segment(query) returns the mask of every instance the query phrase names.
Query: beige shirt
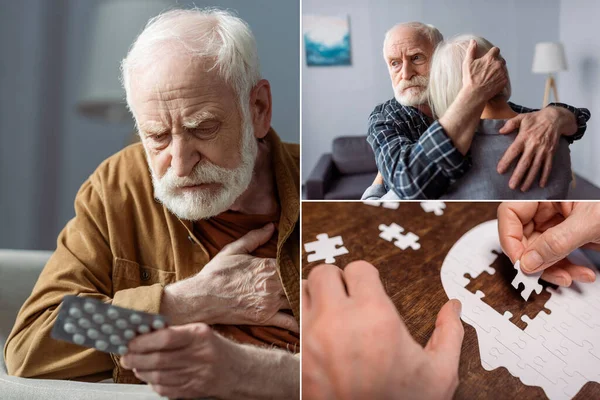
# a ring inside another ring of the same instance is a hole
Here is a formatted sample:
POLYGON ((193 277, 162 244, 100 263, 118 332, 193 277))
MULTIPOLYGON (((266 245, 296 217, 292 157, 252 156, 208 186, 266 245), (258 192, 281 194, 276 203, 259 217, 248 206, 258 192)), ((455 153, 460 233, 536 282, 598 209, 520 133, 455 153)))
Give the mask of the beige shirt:
MULTIPOLYGON (((119 306, 158 314, 164 286, 197 274, 211 258, 201 239, 195 236, 191 222, 180 220, 154 199, 152 183, 143 147, 139 143, 130 146, 104 161, 82 186, 75 199, 76 216, 68 223, 59 236, 56 250, 42 272, 30 296, 21 309, 5 347, 4 354, 9 374, 26 377, 95 381, 111 377, 117 382, 128 383, 139 382, 130 371, 122 369, 116 356, 52 339, 50 333, 63 297, 67 295, 89 296, 119 306)), ((279 217, 276 256, 280 277, 294 315, 299 321, 299 146, 295 144, 283 144, 272 129, 265 138, 270 146, 281 213, 279 217)))

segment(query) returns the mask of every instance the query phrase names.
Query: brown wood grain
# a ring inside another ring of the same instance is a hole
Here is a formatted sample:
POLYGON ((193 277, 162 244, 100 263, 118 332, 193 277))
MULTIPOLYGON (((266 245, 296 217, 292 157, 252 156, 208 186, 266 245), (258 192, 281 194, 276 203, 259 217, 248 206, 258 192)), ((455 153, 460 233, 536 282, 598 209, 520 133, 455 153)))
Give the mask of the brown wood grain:
MULTIPOLYGON (((302 202, 302 242, 306 243, 316 241, 316 234, 327 233, 330 237, 341 235, 348 254, 336 257, 335 265, 342 267, 354 260, 366 260, 378 268, 386 291, 394 303, 412 335, 421 345, 425 345, 433 330, 438 311, 448 300, 441 284, 440 271, 443 260, 454 243, 465 233, 480 223, 496 218, 497 203, 481 202, 447 202, 444 214, 438 217, 431 213, 425 213, 418 202, 402 202, 398 210, 393 210, 366 205, 361 202, 302 202), (420 237, 421 248, 417 250, 402 250, 379 237, 379 224, 399 223, 408 232, 412 232, 420 237)), ((541 388, 524 385, 504 368, 488 371, 484 370, 481 363, 475 329, 464 323, 465 335, 459 369, 460 384, 455 394, 455 399, 537 399, 546 397, 541 388)), ((506 256, 500 255, 492 266, 498 272, 493 275, 483 273, 468 284, 467 289, 473 292, 481 289, 485 294, 484 301, 499 312, 510 311, 513 315, 512 321, 523 330, 527 325, 519 319, 523 314, 532 318, 544 309, 544 305, 550 294, 544 291, 539 295, 533 294, 529 301, 525 302, 510 284, 516 272, 506 256)), ((588 382, 577 395, 575 399, 600 399, 600 383, 588 382)), ((308 263, 306 259, 307 254, 303 246, 303 278, 307 277, 310 270, 323 261, 308 263)))

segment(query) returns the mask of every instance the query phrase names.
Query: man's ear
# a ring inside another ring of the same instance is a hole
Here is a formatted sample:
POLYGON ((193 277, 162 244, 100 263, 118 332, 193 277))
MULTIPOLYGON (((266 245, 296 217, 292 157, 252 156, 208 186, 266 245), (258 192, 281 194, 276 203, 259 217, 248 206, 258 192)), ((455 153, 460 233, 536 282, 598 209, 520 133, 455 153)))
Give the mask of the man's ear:
POLYGON ((265 137, 271 127, 272 107, 272 101, 270 88, 270 84, 267 80, 262 79, 255 85, 250 94, 250 108, 255 137, 260 138, 265 137))

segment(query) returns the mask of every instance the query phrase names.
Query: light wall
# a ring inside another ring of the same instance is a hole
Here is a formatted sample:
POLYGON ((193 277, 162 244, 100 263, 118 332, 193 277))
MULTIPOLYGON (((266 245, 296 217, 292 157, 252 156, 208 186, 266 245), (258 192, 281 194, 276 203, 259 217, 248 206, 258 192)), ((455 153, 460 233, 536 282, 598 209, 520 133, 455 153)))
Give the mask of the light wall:
POLYGON ((583 177, 600 187, 600 164, 598 160, 600 151, 600 31, 597 27, 600 13, 600 3, 587 0, 562 0, 560 6, 560 40, 564 44, 568 67, 568 71, 558 73, 558 94, 561 101, 588 108, 592 114, 585 137, 581 140, 583 145, 571 145, 573 167, 583 177))
MULTIPOLYGON (((462 33, 472 33, 483 36, 499 47, 507 62, 513 89, 512 101, 529 107, 540 107, 543 98, 544 76, 531 74, 532 59, 535 43, 542 41, 558 41, 559 0, 478 0, 454 0, 450 1, 434 0, 303 0, 303 14, 332 15, 350 15, 352 67, 307 67, 303 61, 302 114, 303 133, 302 142, 303 163, 302 170, 304 181, 322 154, 330 151, 334 137, 345 135, 366 135, 368 117, 376 105, 393 97, 389 75, 382 56, 382 43, 386 31, 398 22, 419 21, 434 24, 447 38, 462 33)), ((574 104, 580 101, 574 98, 574 104)))

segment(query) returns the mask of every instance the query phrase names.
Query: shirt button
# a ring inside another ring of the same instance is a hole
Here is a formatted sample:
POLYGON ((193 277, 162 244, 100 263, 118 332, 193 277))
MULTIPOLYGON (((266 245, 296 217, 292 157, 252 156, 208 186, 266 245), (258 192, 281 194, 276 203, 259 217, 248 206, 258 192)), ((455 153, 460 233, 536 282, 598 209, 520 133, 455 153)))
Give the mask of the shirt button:
POLYGON ((141 277, 142 281, 146 281, 150 279, 150 274, 148 270, 144 269, 141 272, 141 277))
POLYGON ((189 241, 193 244, 195 244, 194 238, 190 235, 187 236, 189 237, 187 237, 189 241))

